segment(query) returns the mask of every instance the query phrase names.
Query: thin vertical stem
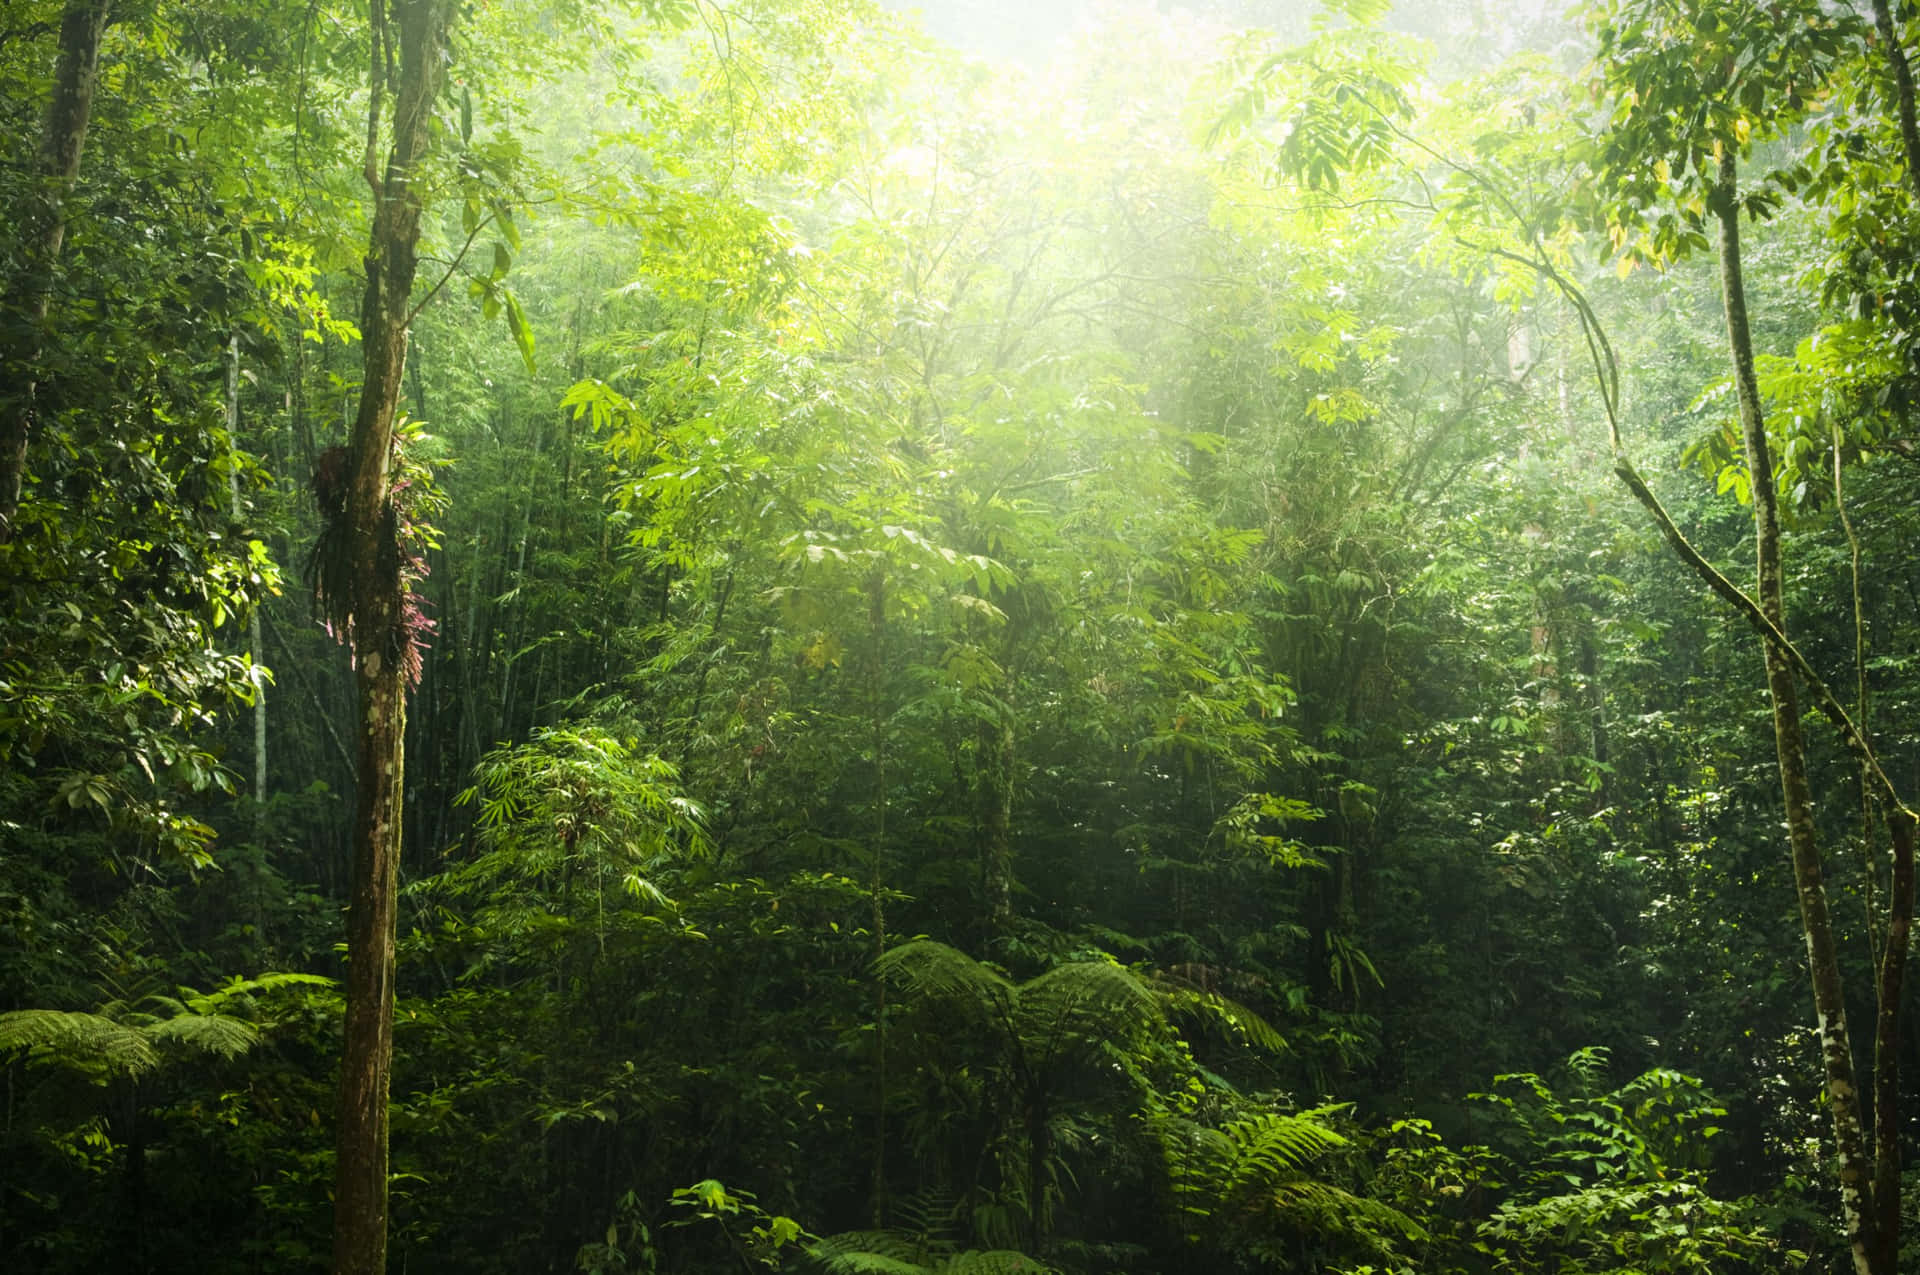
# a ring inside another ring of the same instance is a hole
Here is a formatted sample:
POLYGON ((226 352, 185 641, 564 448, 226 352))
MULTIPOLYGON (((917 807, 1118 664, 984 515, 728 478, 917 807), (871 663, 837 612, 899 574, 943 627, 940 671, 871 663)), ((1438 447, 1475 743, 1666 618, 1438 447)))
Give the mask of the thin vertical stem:
MULTIPOLYGON (((1832 481, 1837 515, 1850 549, 1850 573, 1856 689, 1854 720, 1863 738, 1871 742, 1869 694, 1866 667, 1866 641, 1861 589, 1861 548, 1846 506, 1843 481, 1842 432, 1837 424, 1832 426, 1832 481)), ((1864 770, 1860 776, 1860 799, 1863 887, 1867 939, 1871 958, 1876 967, 1880 964, 1878 881, 1879 875, 1876 859, 1876 812, 1871 780, 1864 770)))

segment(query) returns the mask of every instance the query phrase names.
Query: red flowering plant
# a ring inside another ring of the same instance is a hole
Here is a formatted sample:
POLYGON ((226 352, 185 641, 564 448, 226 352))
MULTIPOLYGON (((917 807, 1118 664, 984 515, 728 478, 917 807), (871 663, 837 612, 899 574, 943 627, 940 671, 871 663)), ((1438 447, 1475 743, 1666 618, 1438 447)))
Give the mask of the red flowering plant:
POLYGON ((417 445, 430 438, 417 422, 402 418, 395 426, 384 527, 372 562, 356 561, 345 513, 352 459, 346 446, 329 447, 317 455, 310 484, 323 522, 307 567, 318 616, 331 636, 350 645, 355 626, 353 588, 360 573, 375 572, 379 587, 397 592, 398 604, 387 640, 388 656, 402 665, 410 685, 418 685, 423 672, 423 653, 436 626, 426 611, 427 600, 416 588, 429 572, 425 554, 439 544, 431 519, 445 507, 446 499, 433 480, 432 462, 419 456, 417 445))

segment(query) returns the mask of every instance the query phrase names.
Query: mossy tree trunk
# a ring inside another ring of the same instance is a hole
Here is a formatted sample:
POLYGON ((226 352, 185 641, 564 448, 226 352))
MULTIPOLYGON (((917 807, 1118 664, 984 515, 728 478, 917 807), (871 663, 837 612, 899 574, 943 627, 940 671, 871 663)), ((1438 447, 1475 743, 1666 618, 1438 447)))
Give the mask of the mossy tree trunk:
POLYGON ((386 1265, 388 1209, 388 1111, 392 1050, 398 867, 401 848, 408 630, 391 472, 395 419, 402 390, 423 197, 419 168, 431 148, 432 107, 444 78, 450 0, 394 0, 389 23, 382 0, 372 0, 372 83, 365 173, 375 199, 361 316, 364 380, 350 441, 341 544, 353 567, 347 604, 360 714, 356 768, 358 786, 348 924, 348 970, 337 1148, 333 1269, 336 1275, 381 1275, 386 1265), (398 63, 390 146, 383 173, 376 164, 388 65, 397 40, 398 63))
POLYGON ((6 393, 11 400, 0 407, 0 544, 11 539, 24 483, 35 396, 33 369, 41 353, 40 335, 49 311, 56 267, 67 229, 66 201, 78 176, 98 75, 99 50, 109 18, 110 0, 69 0, 61 19, 54 88, 40 150, 37 188, 30 193, 23 215, 28 227, 23 240, 30 257, 19 277, 18 294, 6 297, 5 313, 23 315, 27 324, 17 344, 10 341, 8 377, 16 388, 6 393))
MULTIPOLYGON (((1859 1275, 1892 1275, 1873 1202, 1873 1166, 1866 1149, 1838 955, 1823 877, 1794 669, 1787 651, 1768 641, 1763 651, 1792 864, 1815 1001, 1829 1110, 1834 1126, 1844 1216, 1848 1240, 1859 1275)), ((1713 204, 1720 231, 1720 272, 1734 384, 1750 481, 1755 534, 1757 605, 1779 633, 1787 633, 1775 477, 1757 380, 1742 267, 1736 156, 1729 148, 1720 157, 1713 204)))

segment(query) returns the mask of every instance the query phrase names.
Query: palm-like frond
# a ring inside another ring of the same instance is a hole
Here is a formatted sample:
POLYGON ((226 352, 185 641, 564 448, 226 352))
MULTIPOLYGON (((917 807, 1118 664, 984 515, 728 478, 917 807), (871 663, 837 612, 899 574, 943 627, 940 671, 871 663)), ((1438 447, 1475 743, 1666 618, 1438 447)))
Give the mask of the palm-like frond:
POLYGON ((923 939, 896 946, 879 957, 875 966, 883 976, 894 980, 918 1000, 961 1012, 976 1020, 984 1020, 1004 1031, 1011 1031, 1015 986, 996 971, 946 944, 923 939))
POLYGON ((150 1041, 179 1045, 198 1052, 233 1058, 248 1052, 260 1040, 260 1031, 252 1024, 227 1015, 186 1013, 162 1021, 143 1031, 150 1041))
POLYGON ((1385 1234, 1392 1233, 1416 1242, 1428 1239, 1428 1233, 1417 1221, 1391 1206, 1323 1182, 1300 1180, 1282 1184, 1273 1191, 1271 1203, 1275 1214, 1302 1230, 1323 1234, 1334 1233, 1376 1242, 1385 1234))
POLYGON ((849 1232, 821 1239, 810 1246, 809 1253, 831 1275, 927 1275, 929 1255, 919 1240, 896 1231, 871 1230, 849 1232))
POLYGON ((1297 1114, 1270 1113, 1231 1123, 1219 1132, 1225 1154, 1224 1175, 1217 1185, 1223 1199, 1236 1199, 1251 1193, 1264 1193, 1297 1174, 1330 1151, 1346 1145, 1347 1139, 1312 1118, 1311 1113, 1297 1114))
POLYGON ((0 1054, 24 1052, 37 1061, 84 1069, 99 1068, 113 1074, 137 1078, 164 1062, 163 1050, 169 1047, 234 1059, 252 1049, 261 1039, 260 1027, 221 1008, 251 1006, 252 994, 290 985, 331 986, 332 980, 320 976, 294 973, 269 973, 254 979, 234 979, 220 989, 205 994, 183 987, 177 997, 157 992, 112 998, 93 1013, 36 1009, 0 1013, 0 1054))
POLYGON ((32 1009, 0 1013, 0 1053, 37 1052, 48 1062, 75 1067, 103 1067, 114 1073, 138 1075, 156 1067, 161 1059, 140 1030, 102 1015, 79 1012, 32 1009))
POLYGON ((1010 1250, 991 1250, 987 1251, 968 1251, 957 1254, 939 1269, 938 1275, 1050 1275, 1055 1269, 1021 1252, 1010 1250))
POLYGON ((970 1250, 954 1253, 947 1244, 927 1244, 926 1237, 890 1230, 847 1232, 817 1241, 808 1251, 829 1275, 1050 1275, 1055 1269, 1023 1253, 1012 1250, 970 1250))
POLYGON ((1209 1130, 1185 1122, 1166 1121, 1162 1134, 1174 1194, 1187 1214, 1239 1232, 1282 1230, 1343 1237, 1385 1251, 1396 1236, 1417 1240, 1426 1235, 1418 1223, 1399 1211, 1315 1177, 1312 1168, 1321 1158, 1347 1145, 1347 1139, 1323 1122, 1328 1108, 1292 1113, 1264 1113, 1209 1130))
POLYGON ((1273 1054, 1285 1054, 1291 1051, 1290 1043, 1257 1011, 1197 980, 1185 977, 1180 970, 1157 973, 1153 981, 1176 1013, 1212 1022, 1243 1039, 1249 1045, 1273 1054))
POLYGON ((1091 1042, 1129 1036, 1161 1022, 1161 1004, 1156 994, 1132 972, 1110 961, 1077 961, 1054 967, 1017 988, 1016 1030, 1032 1061, 1042 1066, 1091 1042))
POLYGON ((337 985, 335 980, 325 976, 294 972, 268 972, 253 978, 235 977, 221 987, 206 993, 199 993, 187 988, 180 989, 186 1009, 196 1014, 220 1013, 231 1001, 250 1006, 254 994, 296 986, 331 987, 337 985))

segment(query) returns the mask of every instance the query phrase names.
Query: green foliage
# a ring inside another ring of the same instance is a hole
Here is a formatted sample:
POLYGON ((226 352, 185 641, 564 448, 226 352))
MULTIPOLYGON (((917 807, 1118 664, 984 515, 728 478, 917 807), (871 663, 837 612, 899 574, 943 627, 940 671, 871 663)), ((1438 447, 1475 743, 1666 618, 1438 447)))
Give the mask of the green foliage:
POLYGON ((1355 19, 1355 26, 1324 32, 1313 41, 1261 56, 1257 44, 1238 51, 1227 72, 1233 78, 1224 109, 1208 130, 1205 144, 1213 146, 1244 133, 1269 116, 1277 117, 1278 127, 1272 157, 1274 174, 1316 192, 1338 193, 1342 182, 1382 170, 1396 154, 1413 110, 1408 92, 1420 68, 1412 46, 1374 28, 1386 5, 1369 2, 1337 5, 1355 19))
POLYGON ((1607 1051, 1587 1048, 1569 1058, 1566 1069, 1577 1096, 1563 1097, 1534 1074, 1495 1077, 1496 1090, 1482 1097, 1507 1119, 1508 1151, 1522 1167, 1510 1194, 1479 1229, 1520 1270, 1634 1270, 1652 1273, 1725 1271, 1746 1263, 1763 1268, 1778 1259, 1780 1245, 1760 1227, 1754 1200, 1722 1200, 1709 1191, 1704 1168, 1710 1160, 1709 1140, 1722 1131, 1713 1121, 1726 1116, 1697 1079, 1661 1069, 1650 1070, 1612 1092, 1598 1092, 1607 1051))
MULTIPOLYGON (((1823 1117, 1796 979, 1792 881, 1756 826, 1776 761, 1750 699, 1751 649, 1712 621, 1604 481, 1609 406, 1650 458, 1681 453, 1738 496, 1718 315, 1701 261, 1716 147, 1740 153, 1764 308, 1762 374, 1800 562, 1789 609, 1822 668, 1845 664, 1855 633, 1829 585, 1852 552, 1830 510, 1836 454, 1862 555, 1867 714, 1895 757, 1915 712, 1910 411, 1914 228, 1887 77, 1861 17, 1826 5, 1599 5, 1593 38, 1551 16, 1347 0, 1226 41, 1177 10, 1102 13, 1032 73, 959 58, 859 1, 469 5, 437 129, 404 399, 418 524, 417 617, 437 625, 411 705, 392 1129, 396 1268, 953 1272, 1765 1270, 1828 1262, 1836 1184, 1807 1141, 1823 1117), (1639 1080, 1611 1090, 1597 1051, 1549 1083, 1533 1069, 1595 1040, 1639 1080), (1602 320, 1624 379, 1595 389, 1581 373, 1602 320)), ((20 539, 0 551, 0 1036, 16 1099, 0 1150, 0 1261, 38 1270, 303 1269, 325 1260, 338 1006, 316 972, 335 972, 353 758, 351 673, 279 589, 277 567, 315 537, 305 489, 355 397, 368 35, 365 7, 164 2, 119 13, 48 322, 0 313, 8 386, 34 383, 38 418, 20 539), (148 978, 101 991, 88 956, 110 932, 148 978), (316 971, 279 990, 184 993, 266 966, 316 971), (266 801, 232 800, 264 701, 266 801), (238 428, 220 393, 238 332, 238 428)), ((29 0, 0 20, 0 206, 26 207, 59 5, 29 0)), ((1844 960, 1864 975, 1883 933, 1858 918, 1887 888, 1840 757, 1814 757, 1844 960)), ((1745 515, 1697 484, 1654 478, 1705 553, 1737 567, 1745 515)))
POLYGON ((828 1275, 1046 1275, 1056 1269, 1013 1250, 954 1250, 951 1245, 889 1231, 847 1232, 820 1240, 809 1246, 809 1255, 828 1275))
POLYGON ((252 979, 235 978, 213 993, 200 993, 181 987, 178 996, 128 989, 89 1012, 31 1009, 0 1013, 0 1052, 23 1055, 33 1065, 70 1067, 103 1080, 119 1077, 135 1079, 155 1070, 178 1054, 204 1054, 232 1060, 258 1045, 261 1035, 258 1023, 225 1011, 251 1008, 253 994, 299 985, 332 985, 329 979, 298 973, 272 973, 252 979))
POLYGON ((587 865, 598 880, 624 867, 619 881, 630 895, 660 902, 665 899, 649 875, 675 859, 702 854, 707 845, 699 806, 677 790, 677 769, 656 755, 637 753, 633 742, 598 728, 539 729, 525 744, 490 752, 475 770, 475 783, 455 798, 455 804, 477 806, 476 824, 488 852, 451 875, 454 887, 475 892, 503 880, 544 880, 587 865))
POLYGON ((971 1028, 991 1035, 1015 1054, 1015 1069, 1022 1075, 1046 1076, 1053 1068, 1089 1057, 1103 1040, 1121 1040, 1159 1025, 1163 1007, 1149 986, 1135 974, 1110 960, 1079 960, 1061 964, 1019 985, 949 946, 924 938, 888 950, 877 963, 880 974, 898 981, 915 1000, 944 1014, 955 1014, 971 1028))
POLYGON ((1609 96, 1609 116, 1595 141, 1593 163, 1607 191, 1601 205, 1614 245, 1627 253, 1625 259, 1662 266, 1708 246, 1707 223, 1720 200, 1731 199, 1755 219, 1769 215, 1809 177, 1804 167, 1776 170, 1744 192, 1718 190, 1720 157, 1745 156, 1762 140, 1780 134, 1822 97, 1836 61, 1860 39, 1856 17, 1804 0, 1761 8, 1710 1, 1681 7, 1625 0, 1595 6, 1591 18, 1597 38, 1595 65, 1609 96))
POLYGON ((1399 1244, 1427 1238, 1421 1225, 1397 1209, 1326 1181, 1321 1163, 1350 1144, 1331 1125, 1334 1107, 1291 1113, 1269 1111, 1228 1120, 1213 1128, 1186 1118, 1162 1117, 1158 1133, 1165 1151, 1169 1184, 1189 1242, 1220 1253, 1280 1254, 1301 1237, 1381 1260, 1393 1260, 1399 1244))

